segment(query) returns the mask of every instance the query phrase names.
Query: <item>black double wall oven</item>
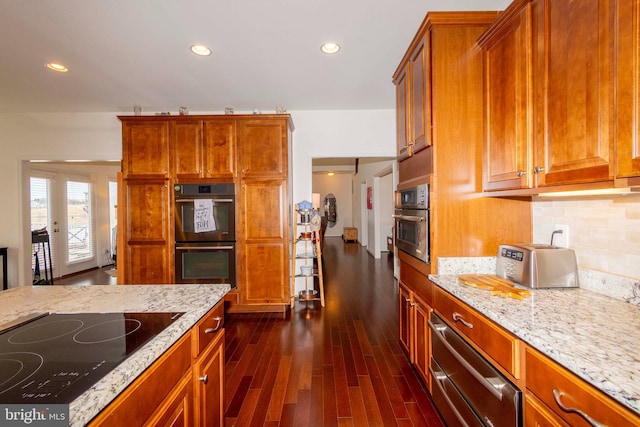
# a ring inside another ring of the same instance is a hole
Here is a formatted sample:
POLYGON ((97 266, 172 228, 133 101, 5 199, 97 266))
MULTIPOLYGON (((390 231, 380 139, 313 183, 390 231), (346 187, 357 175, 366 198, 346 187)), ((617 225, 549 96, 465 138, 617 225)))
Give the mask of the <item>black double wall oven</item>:
POLYGON ((232 288, 236 288, 236 248, 235 225, 235 185, 231 183, 191 183, 174 185, 175 250, 175 282, 179 284, 230 284, 232 288))

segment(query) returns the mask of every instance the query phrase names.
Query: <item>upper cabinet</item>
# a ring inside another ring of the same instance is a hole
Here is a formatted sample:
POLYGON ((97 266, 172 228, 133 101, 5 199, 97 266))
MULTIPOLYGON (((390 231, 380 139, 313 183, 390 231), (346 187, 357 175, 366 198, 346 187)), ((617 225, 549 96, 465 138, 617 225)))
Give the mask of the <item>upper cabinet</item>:
POLYGON ((397 135, 397 149, 398 161, 411 156, 431 144, 431 140, 427 131, 430 121, 427 116, 428 112, 427 103, 430 96, 430 87, 427 82, 429 59, 426 34, 419 38, 406 58, 400 65, 393 78, 396 89, 397 135))
POLYGON ((221 118, 219 119, 195 120, 178 120, 171 122, 171 147, 173 176, 178 179, 203 178, 233 178, 236 173, 236 162, 235 119, 221 118))
POLYGON ((617 171, 616 176, 622 181, 620 185, 640 184, 640 62, 640 28, 639 24, 640 0, 627 0, 625 1, 615 1, 615 8, 617 36, 616 54, 617 108, 616 115, 617 171), (636 177, 635 181, 630 179, 636 177))
POLYGON ((240 175, 245 178, 252 177, 286 178, 288 171, 288 130, 286 120, 266 120, 257 119, 253 120, 244 120, 238 124, 238 143, 240 175))
POLYGON ((122 165, 123 178, 169 178, 169 123, 165 121, 149 120, 130 120, 124 119, 122 123, 123 156, 122 165))
POLYGON ((515 0, 479 40, 484 53, 485 95, 484 190, 523 189, 606 182, 612 185, 614 176, 614 147, 612 114, 613 102, 613 12, 611 0, 583 0, 578 8, 571 2, 553 2, 549 0, 515 0))

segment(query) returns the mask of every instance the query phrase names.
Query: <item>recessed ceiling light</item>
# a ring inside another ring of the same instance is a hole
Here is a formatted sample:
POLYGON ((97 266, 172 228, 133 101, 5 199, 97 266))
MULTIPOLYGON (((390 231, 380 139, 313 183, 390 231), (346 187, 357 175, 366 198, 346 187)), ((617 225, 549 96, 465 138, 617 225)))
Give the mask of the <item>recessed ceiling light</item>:
POLYGON ((332 42, 326 42, 328 43, 324 43, 321 47, 321 51, 324 53, 328 54, 332 54, 337 53, 340 49, 340 45, 336 43, 332 42))
POLYGON ((47 63, 46 66, 50 69, 58 72, 62 72, 63 73, 68 72, 68 68, 62 64, 56 63, 47 63))
POLYGON ((190 46, 190 50, 195 54, 201 56, 207 56, 211 55, 211 49, 204 45, 196 44, 190 46))

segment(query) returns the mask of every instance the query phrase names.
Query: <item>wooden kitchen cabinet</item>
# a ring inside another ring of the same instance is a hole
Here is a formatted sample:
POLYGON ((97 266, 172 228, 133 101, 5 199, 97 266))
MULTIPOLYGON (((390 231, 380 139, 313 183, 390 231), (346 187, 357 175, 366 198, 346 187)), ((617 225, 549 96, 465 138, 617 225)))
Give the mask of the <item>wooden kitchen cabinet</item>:
POLYGON ((429 366, 431 355, 430 333, 428 323, 432 310, 431 305, 432 283, 418 271, 406 266, 401 271, 402 276, 399 282, 399 321, 400 341, 401 345, 408 355, 410 360, 426 385, 430 390, 430 381, 429 366))
POLYGON ((429 58, 429 54, 426 36, 422 36, 393 77, 396 88, 397 139, 397 153, 399 161, 411 156, 426 147, 430 144, 430 138, 427 131, 431 124, 428 115, 427 102, 430 97, 430 87, 427 83, 429 58))
POLYGON ((120 188, 122 202, 119 210, 122 215, 118 231, 119 237, 124 243, 118 253, 118 270, 123 284, 161 284, 173 282, 173 265, 172 212, 170 208, 171 198, 168 180, 161 179, 155 180, 146 179, 142 180, 125 180, 120 188))
POLYGON ((185 180, 193 178, 226 178, 233 179, 236 171, 236 153, 235 120, 227 118, 199 120, 179 118, 171 122, 171 138, 172 176, 179 180, 185 180))
POLYGON ((290 302, 289 291, 289 250, 288 233, 287 182, 283 180, 261 179, 247 179, 242 182, 240 193, 240 210, 245 213, 240 229, 240 235, 243 251, 240 257, 239 270, 239 285, 242 304, 260 304, 277 309, 290 302))
POLYGON ((484 50, 483 59, 485 104, 484 109, 485 119, 483 153, 483 187, 484 191, 517 188, 528 188, 533 186, 532 160, 533 128, 530 115, 532 111, 531 53, 532 37, 530 26, 531 18, 531 3, 526 3, 518 10, 508 9, 500 20, 502 24, 494 27, 484 35, 480 42, 484 50))
POLYGON ((161 178, 165 179, 169 177, 170 164, 169 137, 169 122, 149 119, 141 120, 130 120, 134 117, 120 117, 122 124, 122 137, 123 149, 122 170, 124 179, 130 179, 134 178, 141 179, 147 178, 156 179, 161 178))
MULTIPOLYGON (((618 426, 640 425, 640 417, 630 411, 606 395, 531 347, 526 348, 526 387, 537 399, 531 402, 552 415, 547 415, 547 419, 557 417, 569 425, 577 427, 596 425, 594 421, 599 425, 618 426)), ((526 402, 525 410, 530 407, 532 403, 526 402)), ((528 417, 525 411, 525 419, 528 417)))
POLYGON ((639 20, 640 4, 637 0, 615 1, 616 29, 617 33, 616 56, 616 97, 617 101, 616 128, 616 134, 615 138, 617 147, 616 168, 616 178, 621 179, 620 186, 640 184, 640 86, 638 82, 638 76, 640 72, 640 24, 639 20))
POLYGON ((239 164, 240 173, 243 178, 286 178, 288 174, 288 145, 289 137, 288 122, 286 118, 270 120, 259 119, 251 120, 244 120, 238 123, 238 142, 239 164))
POLYGON ((544 0, 515 0, 479 40, 484 52, 485 102, 484 190, 491 190, 551 187, 561 185, 574 185, 613 181, 614 150, 612 132, 613 83, 612 74, 613 54, 612 8, 610 0, 585 0, 577 10, 572 3, 544 0))
POLYGON ((195 390, 195 417, 197 426, 208 427, 224 426, 224 330, 222 329, 216 336, 212 343, 208 345, 207 349, 200 355, 195 364, 193 369, 195 390))
POLYGON ((193 399, 194 393, 193 380, 191 370, 184 375, 182 379, 161 405, 157 408, 155 412, 147 422, 144 423, 145 427, 152 427, 189 426, 194 425, 194 403, 193 399))

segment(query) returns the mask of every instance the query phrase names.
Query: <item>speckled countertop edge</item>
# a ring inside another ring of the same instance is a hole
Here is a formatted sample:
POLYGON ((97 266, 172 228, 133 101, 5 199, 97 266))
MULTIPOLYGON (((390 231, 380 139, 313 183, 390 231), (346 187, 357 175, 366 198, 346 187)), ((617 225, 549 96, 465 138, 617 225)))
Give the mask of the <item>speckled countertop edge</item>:
POLYGON ((487 290, 471 287, 459 281, 457 275, 429 275, 430 279, 440 287, 458 298, 567 369, 640 415, 640 346, 640 307, 584 289, 542 289, 532 290, 531 295, 520 300, 491 295, 487 290))
POLYGON ((185 314, 126 359, 113 370, 72 402, 69 406, 70 426, 84 426, 110 403, 147 368, 189 330, 214 306, 219 302, 230 289, 230 285, 138 285, 112 286, 57 286, 37 287, 27 286, 8 290, 0 293, 0 324, 11 321, 19 317, 39 312, 185 312, 185 314))

